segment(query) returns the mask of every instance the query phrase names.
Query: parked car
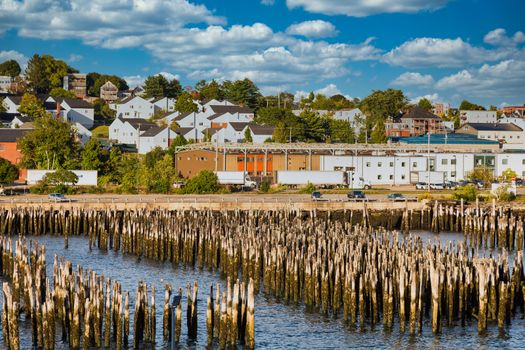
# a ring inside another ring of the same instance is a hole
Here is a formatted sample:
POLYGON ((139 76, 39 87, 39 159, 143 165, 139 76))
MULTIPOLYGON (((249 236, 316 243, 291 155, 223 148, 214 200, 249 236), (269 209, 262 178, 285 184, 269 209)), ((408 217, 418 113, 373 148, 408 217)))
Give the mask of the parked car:
POLYGON ((428 184, 422 182, 418 182, 417 184, 416 182, 416 189, 421 190, 429 189, 428 188, 428 184))
POLYGON ((354 190, 347 193, 348 200, 349 199, 365 199, 366 197, 365 193, 362 191, 356 190, 354 190))
POLYGON ((444 190, 445 188, 445 184, 439 183, 435 183, 437 184, 430 184, 430 188, 434 190, 444 190))
POLYGON ((314 201, 327 201, 327 199, 326 199, 322 196, 321 192, 317 191, 313 191, 311 195, 311 199, 314 201))
POLYGON ((405 199, 404 195, 400 193, 392 193, 387 196, 387 197, 389 200, 396 201, 404 201, 405 199))
POLYGON ((62 194, 60 193, 52 193, 48 195, 48 199, 52 201, 59 202, 65 202, 69 200, 62 194))
POLYGON ((525 181, 523 179, 519 178, 515 179, 516 186, 523 186, 525 185, 525 181))
POLYGON ((445 188, 450 189, 455 189, 458 185, 458 183, 453 181, 446 181, 444 185, 445 185, 445 188))

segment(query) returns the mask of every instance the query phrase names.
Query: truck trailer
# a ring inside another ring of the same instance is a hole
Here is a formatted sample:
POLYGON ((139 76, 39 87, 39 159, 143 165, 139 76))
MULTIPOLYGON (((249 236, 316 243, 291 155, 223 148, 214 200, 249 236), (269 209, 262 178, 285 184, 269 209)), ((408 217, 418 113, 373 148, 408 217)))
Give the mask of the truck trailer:
POLYGON ((446 179, 445 178, 445 173, 441 171, 422 171, 420 172, 419 173, 419 183, 430 184, 430 185, 437 184, 444 184, 446 179))
POLYGON ((346 173, 342 171, 277 171, 277 183, 282 185, 299 186, 306 185, 310 183, 316 186, 346 186, 348 183, 346 173))
POLYGON ((243 171, 219 171, 215 172, 217 176, 220 185, 237 186, 248 187, 253 188, 257 187, 257 183, 251 180, 249 176, 243 171))

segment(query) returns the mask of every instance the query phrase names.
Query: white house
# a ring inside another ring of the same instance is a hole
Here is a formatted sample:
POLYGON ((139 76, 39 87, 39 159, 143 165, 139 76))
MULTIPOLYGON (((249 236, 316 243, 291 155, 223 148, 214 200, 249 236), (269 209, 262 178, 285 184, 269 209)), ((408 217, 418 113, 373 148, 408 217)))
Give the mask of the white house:
POLYGON ((271 126, 264 126, 253 124, 249 124, 248 127, 250 130, 252 138, 254 144, 261 144, 272 138, 274 133, 275 127, 271 126))
POLYGON ((56 116, 57 111, 60 109, 62 120, 68 121, 74 124, 78 123, 89 129, 93 127, 94 121, 94 106, 84 100, 54 97, 49 97, 45 102, 49 105, 51 109, 49 112, 56 116), (58 104, 60 106, 52 108, 58 104))
POLYGON ((161 110, 152 103, 139 96, 131 96, 121 101, 115 105, 116 111, 116 116, 126 119, 145 119, 150 118, 154 114, 156 110, 161 110))
POLYGON ((12 78, 9 76, 0 76, 0 92, 6 93, 7 92, 8 92, 11 87, 12 82, 12 78))
POLYGON ((225 127, 221 128, 209 128, 204 131, 204 134, 210 133, 211 138, 212 142, 226 143, 224 142, 240 143, 244 141, 244 133, 247 127, 248 127, 248 123, 244 122, 230 122, 232 123, 227 123, 225 127))
POLYGON ((18 109, 20 105, 21 100, 21 96, 6 96, 3 101, 3 104, 6 111, 6 113, 18 113, 18 109))
POLYGON ((473 123, 497 123, 497 111, 481 111, 473 110, 475 111, 467 110, 460 110, 460 124, 473 123))
POLYGON ((138 142, 139 142, 137 148, 139 154, 145 154, 157 147, 159 147, 166 150, 169 146, 169 140, 175 137, 176 133, 172 131, 168 128, 156 127, 152 127, 147 130, 141 133, 138 142))
POLYGON ((144 119, 135 118, 131 118, 125 119, 118 116, 109 127, 109 139, 117 142, 123 144, 135 145, 135 146, 139 145, 139 136, 144 132, 152 128, 157 127, 157 125, 144 119))
POLYGON ((186 140, 200 140, 204 139, 204 129, 200 130, 196 128, 190 127, 182 127, 175 130, 175 134, 183 136, 186 140))
POLYGON ((83 145, 84 145, 90 140, 92 136, 92 132, 87 128, 81 124, 77 122, 78 123, 74 123, 71 127, 75 132, 77 136, 78 141, 83 145))
POLYGON ((156 110, 163 110, 166 112, 174 111, 176 100, 172 98, 164 97, 160 98, 152 98, 147 101, 151 102, 154 105, 156 110))
POLYGON ((220 101, 215 99, 209 99, 211 100, 202 101, 199 103, 203 106, 202 107, 206 109, 210 107, 211 106, 234 106, 234 104, 227 100, 220 101))

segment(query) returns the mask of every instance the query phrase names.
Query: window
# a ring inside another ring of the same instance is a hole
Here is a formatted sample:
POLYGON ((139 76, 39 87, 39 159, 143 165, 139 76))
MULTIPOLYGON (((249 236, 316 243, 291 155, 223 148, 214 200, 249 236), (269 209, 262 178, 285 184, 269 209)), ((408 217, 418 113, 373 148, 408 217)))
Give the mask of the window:
POLYGON ((366 167, 370 167, 370 162, 366 162, 366 167))
POLYGON ((401 167, 405 167, 405 162, 401 162, 401 167))
POLYGON ((378 175, 377 178, 379 180, 383 179, 382 178, 382 175, 378 175))
POLYGON ((451 173, 451 177, 454 178, 456 177, 456 172, 454 171, 452 172, 451 173))
POLYGON ((378 167, 382 167, 382 162, 378 162, 378 167))
POLYGON ((522 159, 522 165, 525 165, 525 159, 522 159))
POLYGON ((508 163, 508 159, 502 159, 502 163, 503 165, 507 165, 508 163))
POLYGON ((452 159, 451 160, 451 165, 455 165, 456 163, 456 159, 454 158, 452 159))
POLYGON ((405 180, 405 175, 401 175, 401 179, 404 180, 405 180))
POLYGON ((390 167, 394 167, 394 162, 390 162, 389 165, 390 167))
POLYGON ((389 175, 389 179, 392 180, 393 180, 393 175, 389 175))
POLYGON ((446 159, 442 159, 442 163, 441 161, 442 165, 448 165, 448 160, 446 159))

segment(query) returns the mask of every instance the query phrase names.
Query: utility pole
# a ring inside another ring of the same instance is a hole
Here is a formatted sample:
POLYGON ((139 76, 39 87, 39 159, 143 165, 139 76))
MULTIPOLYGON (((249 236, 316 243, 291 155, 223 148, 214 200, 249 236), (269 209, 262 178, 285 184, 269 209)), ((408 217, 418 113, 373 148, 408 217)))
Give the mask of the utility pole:
POLYGON ((430 130, 428 130, 427 135, 427 187, 429 193, 430 191, 430 130))
POLYGON ((290 127, 289 130, 289 143, 292 143, 292 127, 290 127))

